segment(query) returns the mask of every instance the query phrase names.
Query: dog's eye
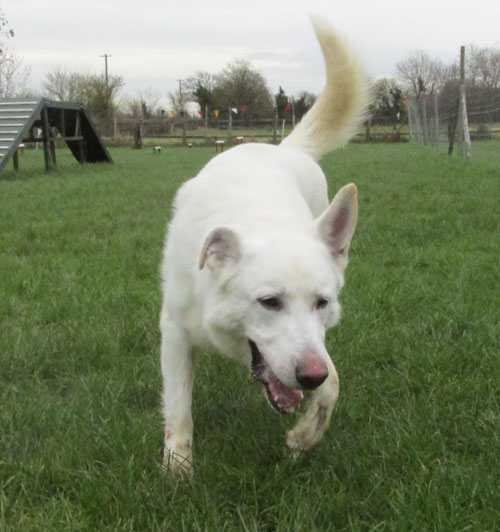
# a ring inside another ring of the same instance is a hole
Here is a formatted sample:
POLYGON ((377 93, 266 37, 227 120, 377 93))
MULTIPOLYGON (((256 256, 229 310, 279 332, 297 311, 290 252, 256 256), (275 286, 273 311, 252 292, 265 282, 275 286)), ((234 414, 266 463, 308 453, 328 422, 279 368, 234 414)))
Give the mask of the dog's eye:
POLYGON ((319 309, 323 309, 327 307, 329 303, 329 300, 326 298, 318 298, 318 299, 316 302, 316 308, 319 309))
POLYGON ((282 309, 283 307, 282 301, 277 297, 263 297, 265 298, 258 299, 258 301, 265 309, 269 310, 278 311, 282 309))

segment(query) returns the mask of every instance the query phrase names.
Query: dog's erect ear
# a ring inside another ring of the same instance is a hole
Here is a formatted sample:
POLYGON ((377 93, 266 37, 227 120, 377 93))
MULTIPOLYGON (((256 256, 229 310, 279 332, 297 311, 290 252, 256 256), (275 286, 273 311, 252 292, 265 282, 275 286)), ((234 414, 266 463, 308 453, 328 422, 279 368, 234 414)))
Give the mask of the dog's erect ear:
POLYGON ((327 209, 320 217, 317 222, 317 232, 320 238, 324 241, 331 253, 334 259, 340 259, 345 267, 349 245, 355 230, 358 212, 357 191, 355 184, 349 184, 340 189, 327 209))
POLYGON ((205 264, 214 272, 218 272, 229 264, 235 264, 241 259, 241 253, 239 239, 235 232, 231 229, 223 227, 218 227, 211 231, 209 235, 207 236, 201 253, 199 265, 200 270, 204 268, 205 264))

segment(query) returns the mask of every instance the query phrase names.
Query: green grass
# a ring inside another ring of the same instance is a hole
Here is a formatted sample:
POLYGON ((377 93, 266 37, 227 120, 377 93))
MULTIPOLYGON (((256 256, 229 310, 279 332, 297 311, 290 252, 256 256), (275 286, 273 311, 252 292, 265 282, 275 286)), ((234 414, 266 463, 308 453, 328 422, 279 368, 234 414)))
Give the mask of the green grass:
POLYGON ((294 419, 274 414, 244 368, 218 356, 202 358, 197 373, 194 402, 196 476, 183 483, 164 476, 160 470, 162 431, 159 403, 158 316, 160 304, 159 267, 165 228, 176 188, 215 154, 213 148, 163 150, 161 155, 126 149, 111 150, 115 165, 78 166, 61 150, 58 170, 45 174, 41 152, 20 156, 21 171, 17 175, 9 168, 0 177, 0 530, 279 531, 497 531, 500 522, 499 461, 500 308, 497 288, 500 268, 500 169, 497 143, 481 143, 482 156, 469 162, 415 145, 352 145, 323 159, 332 194, 342 183, 357 182, 360 198, 360 217, 342 298, 345 316, 326 340, 341 378, 341 395, 328 433, 318 447, 295 462, 283 450, 284 433, 294 419))

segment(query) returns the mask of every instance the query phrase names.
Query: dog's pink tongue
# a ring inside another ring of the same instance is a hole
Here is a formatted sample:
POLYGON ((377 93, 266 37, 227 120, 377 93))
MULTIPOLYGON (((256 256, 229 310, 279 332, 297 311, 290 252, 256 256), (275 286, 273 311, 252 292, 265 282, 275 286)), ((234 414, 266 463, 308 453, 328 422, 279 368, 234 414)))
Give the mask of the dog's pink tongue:
POLYGON ((302 391, 290 388, 283 383, 273 374, 270 374, 268 383, 269 389, 274 401, 281 410, 286 413, 294 412, 298 407, 303 397, 302 391))

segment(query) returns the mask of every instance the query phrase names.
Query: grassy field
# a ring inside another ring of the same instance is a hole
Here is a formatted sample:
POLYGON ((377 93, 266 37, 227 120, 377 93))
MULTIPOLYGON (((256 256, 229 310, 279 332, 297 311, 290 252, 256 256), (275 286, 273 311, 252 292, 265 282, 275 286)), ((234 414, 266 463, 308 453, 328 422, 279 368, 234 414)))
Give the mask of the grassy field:
POLYGON ((300 531, 497 531, 500 525, 499 464, 500 311, 498 286, 500 267, 500 171, 498 143, 481 143, 481 156, 469 162, 417 145, 352 145, 323 159, 322 164, 329 177, 331 193, 345 182, 357 182, 360 196, 360 217, 342 298, 345 314, 339 326, 328 333, 327 342, 341 379, 341 395, 328 433, 318 448, 294 461, 284 452, 284 433, 294 420, 274 413, 266 404, 259 385, 250 379, 245 369, 219 356, 203 358, 198 368, 194 396, 195 476, 184 483, 162 475, 158 317, 160 302, 159 269, 164 231, 175 189, 215 154, 213 148, 169 149, 156 156, 149 150, 112 149, 115 165, 79 166, 61 151, 58 170, 44 174, 41 153, 24 153, 18 175, 8 168, 0 177, 0 530, 11 531, 300 531))

